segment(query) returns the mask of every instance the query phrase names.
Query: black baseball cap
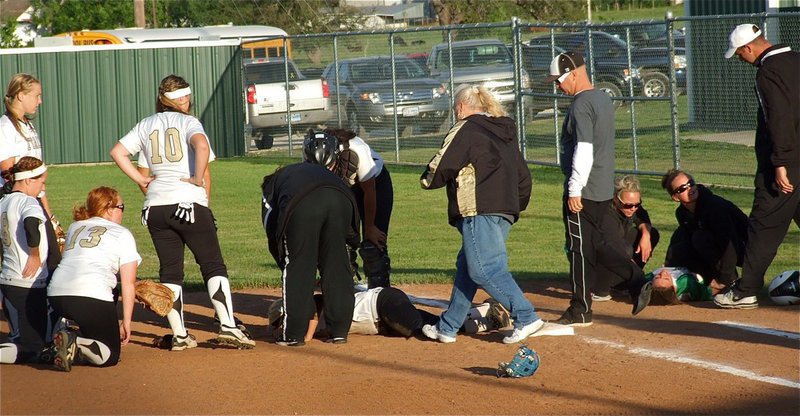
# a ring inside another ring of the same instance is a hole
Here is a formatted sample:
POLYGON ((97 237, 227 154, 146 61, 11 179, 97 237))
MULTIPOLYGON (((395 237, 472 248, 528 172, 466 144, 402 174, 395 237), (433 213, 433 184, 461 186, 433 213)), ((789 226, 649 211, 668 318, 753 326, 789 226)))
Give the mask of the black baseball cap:
POLYGON ((550 76, 546 77, 546 82, 552 82, 558 80, 561 82, 567 74, 579 67, 585 65, 584 59, 582 54, 570 51, 571 52, 565 52, 560 54, 553 59, 550 66, 550 76))

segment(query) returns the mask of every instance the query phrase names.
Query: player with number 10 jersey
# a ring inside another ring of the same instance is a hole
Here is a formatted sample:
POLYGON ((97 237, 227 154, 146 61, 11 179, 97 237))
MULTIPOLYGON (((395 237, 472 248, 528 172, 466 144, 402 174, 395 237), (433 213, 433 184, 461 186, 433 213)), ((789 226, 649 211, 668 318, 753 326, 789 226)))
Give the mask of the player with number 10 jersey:
POLYGON ((207 136, 199 120, 190 114, 192 91, 187 81, 177 75, 169 75, 160 82, 155 114, 142 120, 111 149, 111 156, 123 172, 138 185, 145 194, 142 222, 148 226, 160 264, 160 281, 173 291, 174 307, 167 315, 172 332, 171 350, 177 351, 198 346, 194 337, 188 333, 184 324, 182 286, 184 279, 184 247, 188 246, 200 268, 211 302, 220 321, 220 330, 216 341, 242 348, 251 348, 255 345, 245 327, 235 322, 227 270, 219 245, 214 218, 209 206, 209 197, 211 189, 211 177, 208 163, 215 159, 207 136), (138 154, 139 166, 135 167, 129 157, 138 154))

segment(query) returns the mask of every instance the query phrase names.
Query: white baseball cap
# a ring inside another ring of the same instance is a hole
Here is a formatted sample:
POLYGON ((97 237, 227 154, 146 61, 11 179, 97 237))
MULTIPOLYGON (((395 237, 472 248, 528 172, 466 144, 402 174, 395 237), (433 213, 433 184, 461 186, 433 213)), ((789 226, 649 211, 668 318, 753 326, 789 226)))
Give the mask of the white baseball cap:
POLYGON ((758 26, 749 23, 739 25, 730 33, 729 38, 730 44, 728 49, 724 55, 726 59, 733 57, 737 49, 742 46, 746 45, 754 40, 762 34, 762 33, 758 26))

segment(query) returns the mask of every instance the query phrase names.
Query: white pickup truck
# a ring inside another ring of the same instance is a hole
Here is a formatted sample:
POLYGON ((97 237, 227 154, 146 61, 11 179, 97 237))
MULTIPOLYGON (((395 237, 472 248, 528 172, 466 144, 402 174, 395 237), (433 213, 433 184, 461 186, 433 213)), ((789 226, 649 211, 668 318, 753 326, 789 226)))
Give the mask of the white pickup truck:
MULTIPOLYGON (((246 122, 254 134, 261 137, 255 140, 256 146, 260 149, 272 147, 273 135, 287 130, 287 121, 286 70, 284 58, 273 58, 268 61, 256 61, 244 64, 244 80, 247 105, 246 122)), ((294 130, 296 131, 325 124, 334 115, 331 107, 327 82, 321 79, 306 79, 290 59, 288 65, 288 79, 290 119, 294 130)))

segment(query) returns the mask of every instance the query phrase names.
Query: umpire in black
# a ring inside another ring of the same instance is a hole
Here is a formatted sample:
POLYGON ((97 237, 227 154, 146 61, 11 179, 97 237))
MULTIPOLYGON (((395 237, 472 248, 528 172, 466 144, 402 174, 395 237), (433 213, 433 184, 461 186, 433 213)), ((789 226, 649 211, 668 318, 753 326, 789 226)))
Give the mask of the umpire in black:
MULTIPOLYGON (((284 318, 282 333, 276 336, 276 343, 285 346, 302 346, 308 325, 316 310, 313 298, 317 268, 320 273, 326 323, 334 343, 345 343, 354 311, 353 282, 354 273, 350 265, 348 246, 357 247, 360 240, 358 228, 359 218, 356 202, 350 189, 334 174, 318 163, 299 163, 284 167, 265 177, 262 186, 263 195, 262 216, 270 251, 282 271, 284 318)), ((326 141, 325 145, 317 147, 315 156, 323 160, 334 160, 338 142, 335 137, 319 132, 305 139, 326 141)))
POLYGON ((800 112, 800 54, 784 44, 772 45, 764 36, 757 25, 743 24, 736 27, 729 36, 730 46, 725 55, 725 59, 736 55, 741 60, 757 67, 756 80, 756 94, 759 104, 755 145, 757 164, 754 199, 750 214, 747 232, 748 237, 742 269, 742 278, 728 291, 714 296, 714 303, 720 307, 743 309, 756 308, 758 304, 756 296, 764 285, 764 276, 787 232, 792 220, 800 227, 800 112))

